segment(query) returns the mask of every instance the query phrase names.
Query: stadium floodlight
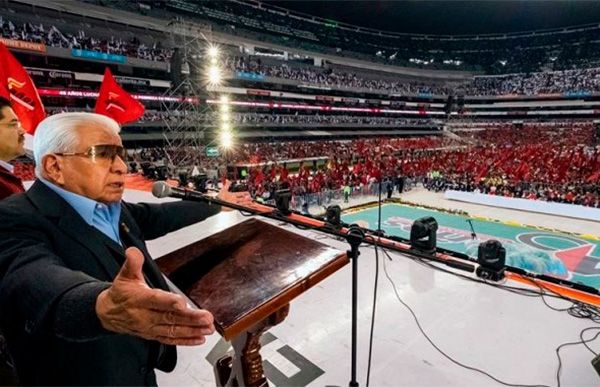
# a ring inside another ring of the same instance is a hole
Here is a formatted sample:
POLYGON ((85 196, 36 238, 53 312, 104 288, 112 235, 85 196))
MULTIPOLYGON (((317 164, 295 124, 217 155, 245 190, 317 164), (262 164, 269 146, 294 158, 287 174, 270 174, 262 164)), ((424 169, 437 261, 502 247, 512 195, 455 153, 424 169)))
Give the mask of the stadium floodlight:
POLYGON ((210 86, 217 86, 221 84, 221 71, 219 67, 217 66, 210 66, 208 70, 208 82, 210 86))
POLYGON ((209 58, 213 59, 213 58, 215 59, 219 57, 220 51, 217 45, 209 45, 207 52, 209 58))
POLYGON ((233 135, 231 131, 227 130, 222 130, 220 133, 220 146, 225 149, 230 149, 233 145, 233 135))
POLYGON ((220 132, 231 132, 231 126, 229 122, 222 122, 220 126, 220 132))
POLYGON ((225 111, 221 111, 220 116, 221 122, 223 123, 227 123, 229 122, 231 117, 230 116, 229 112, 226 109, 225 111))
POLYGON ((224 113, 229 112, 229 99, 227 95, 222 95, 220 98, 219 103, 220 101, 220 107, 221 113, 224 113))

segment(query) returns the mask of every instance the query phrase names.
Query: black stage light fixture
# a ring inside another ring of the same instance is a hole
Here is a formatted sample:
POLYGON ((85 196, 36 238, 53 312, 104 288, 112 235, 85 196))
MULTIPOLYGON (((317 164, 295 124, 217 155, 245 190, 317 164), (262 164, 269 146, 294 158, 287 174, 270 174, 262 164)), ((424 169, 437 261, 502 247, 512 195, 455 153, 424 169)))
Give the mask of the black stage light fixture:
POLYGON ((437 221, 432 217, 423 217, 415 220, 411 228, 410 239, 411 248, 426 253, 434 253, 436 249, 436 234, 438 227, 437 221))
POLYGON ((291 214, 290 208, 291 192, 289 189, 280 189, 276 191, 274 196, 276 207, 282 215, 287 216, 291 214))
POLYGON ((325 219, 326 223, 327 223, 336 228, 342 227, 341 226, 341 207, 338 205, 331 205, 327 207, 326 212, 325 219))
POLYGON ((479 266, 476 270, 477 277, 478 276, 485 279, 489 279, 494 281, 498 281, 504 278, 506 253, 505 249, 499 241, 495 240, 488 240, 479 244, 477 261, 479 266))
POLYGON ((202 193, 206 193, 207 191, 207 186, 206 188, 208 178, 206 173, 202 173, 192 177, 194 184, 196 190, 202 193))

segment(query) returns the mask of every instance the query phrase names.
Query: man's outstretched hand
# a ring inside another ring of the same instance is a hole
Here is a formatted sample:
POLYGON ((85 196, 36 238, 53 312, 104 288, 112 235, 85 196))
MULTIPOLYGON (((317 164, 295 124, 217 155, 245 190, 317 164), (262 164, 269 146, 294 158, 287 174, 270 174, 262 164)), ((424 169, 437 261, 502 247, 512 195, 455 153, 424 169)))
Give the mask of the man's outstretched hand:
POLYGON ((188 308, 183 296, 158 289, 153 289, 147 286, 143 276, 142 269, 144 258, 140 250, 134 247, 126 249, 126 261, 113 282, 111 287, 100 293, 96 301, 96 312, 104 328, 114 332, 138 336, 150 340, 156 340, 164 344, 193 346, 203 344, 206 336, 214 333, 213 315, 208 311, 188 308))

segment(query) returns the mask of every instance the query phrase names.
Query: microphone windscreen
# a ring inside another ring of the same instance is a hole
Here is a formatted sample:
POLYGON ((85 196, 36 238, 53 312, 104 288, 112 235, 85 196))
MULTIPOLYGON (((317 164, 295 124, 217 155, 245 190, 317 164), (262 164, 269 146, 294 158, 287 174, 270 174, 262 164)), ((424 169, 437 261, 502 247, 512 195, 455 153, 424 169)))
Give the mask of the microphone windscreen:
POLYGON ((153 196, 157 197, 158 198, 162 198, 169 197, 171 194, 171 188, 166 182, 162 181, 158 181, 153 184, 152 192, 153 196))

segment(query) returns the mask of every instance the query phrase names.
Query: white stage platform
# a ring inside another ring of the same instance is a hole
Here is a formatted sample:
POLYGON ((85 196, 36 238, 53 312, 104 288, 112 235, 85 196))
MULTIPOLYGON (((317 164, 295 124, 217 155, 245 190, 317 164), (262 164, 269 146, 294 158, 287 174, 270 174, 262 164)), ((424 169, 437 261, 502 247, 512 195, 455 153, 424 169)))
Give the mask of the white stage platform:
MULTIPOLYGON (((401 298, 413 308, 424 330, 441 349, 461 363, 484 370, 505 382, 516 384, 556 386, 557 359, 555 348, 562 343, 579 341, 580 331, 587 327, 600 327, 591 321, 572 317, 565 312, 556 312, 545 306, 540 297, 527 297, 489 286, 475 283, 424 266, 401 254, 391 253, 392 261, 386 260, 385 264, 401 298)), ((287 319, 264 336, 265 341, 262 351, 266 374, 273 386, 347 386, 350 379, 351 281, 351 264, 331 276, 293 301, 287 319)), ((380 270, 371 379, 371 386, 496 386, 500 384, 479 373, 462 368, 448 360, 432 347, 420 332, 408 310, 401 305, 383 271, 384 254, 379 253, 380 270)), ((216 333, 201 347, 180 347, 177 367, 171 374, 158 373, 159 386, 210 386, 215 384, 211 361, 223 355, 230 347, 216 333)), ((363 246, 359 260, 359 317, 358 382, 364 386, 366 378, 369 334, 376 260, 373 246, 363 246)), ((148 243, 151 252, 155 258, 248 218, 236 212, 224 212, 205 221, 148 243)), ((594 355, 581 344, 561 349, 562 365, 561 386, 600 386, 600 378, 590 364, 594 355)), ((317 240, 345 251, 348 245, 316 232, 299 230, 291 226, 282 227, 317 240)), ((125 199, 130 201, 157 201, 148 192, 128 191, 125 199)), ((569 307, 569 303, 547 297, 547 302, 556 307, 569 307)), ((600 351, 600 343, 588 344, 596 351, 600 351)), ((588 332, 587 339, 598 332, 588 332)), ((230 293, 235 297, 235 288, 230 293)))

